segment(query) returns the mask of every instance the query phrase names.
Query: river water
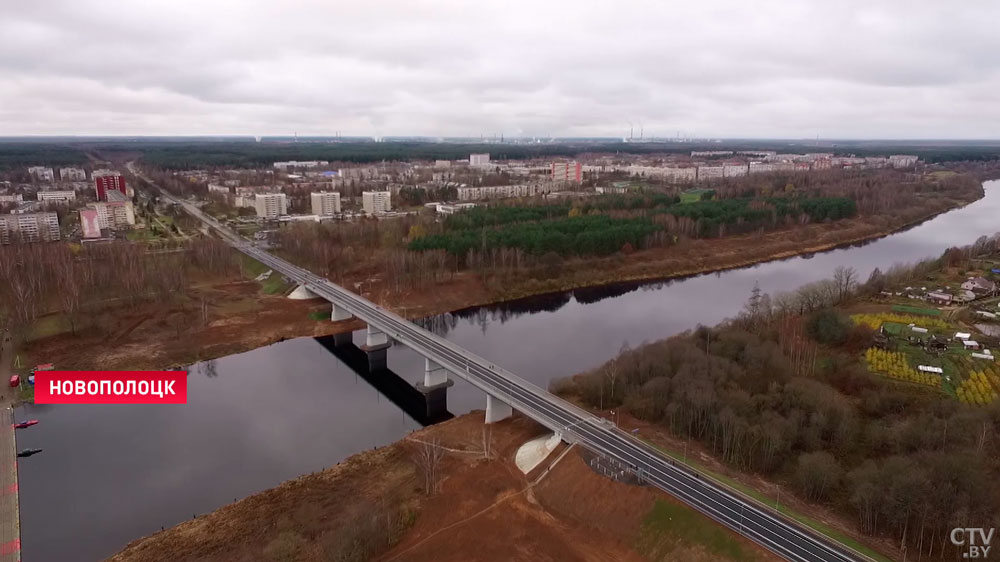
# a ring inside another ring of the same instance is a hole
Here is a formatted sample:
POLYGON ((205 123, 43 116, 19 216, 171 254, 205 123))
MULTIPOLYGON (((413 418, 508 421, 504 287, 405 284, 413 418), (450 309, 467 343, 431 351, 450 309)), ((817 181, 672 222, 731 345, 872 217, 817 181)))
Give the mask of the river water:
MULTIPOLYGON (((97 560, 112 554, 131 541, 302 474, 318 471, 362 450, 391 443, 421 426, 314 339, 294 339, 190 368, 188 404, 175 406, 111 405, 24 406, 17 418, 38 418, 41 424, 18 432, 18 448, 43 447, 43 453, 19 461, 23 561, 97 560)), ((939 255, 948 246, 971 244, 977 237, 1000 231, 1000 182, 986 182, 986 198, 915 227, 868 244, 668 282, 584 290, 447 314, 429 323, 452 340, 544 387, 555 378, 594 368, 617 354, 622 345, 657 340, 701 324, 714 324, 739 310, 755 283, 771 294, 830 276, 836 265, 850 265, 865 279, 873 268, 939 255)), ((423 362, 416 354, 400 346, 389 349, 389 368, 412 383, 422 378, 423 362)), ((484 407, 485 397, 460 379, 449 391, 449 410, 457 414, 484 407)))

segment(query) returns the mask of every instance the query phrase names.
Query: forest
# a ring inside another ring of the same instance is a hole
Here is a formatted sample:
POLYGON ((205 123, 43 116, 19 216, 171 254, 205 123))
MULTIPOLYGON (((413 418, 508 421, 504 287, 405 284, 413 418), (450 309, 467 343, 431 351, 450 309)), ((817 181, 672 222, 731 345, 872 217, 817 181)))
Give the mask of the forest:
MULTIPOLYGON (((717 458, 735 468, 781 482, 808 501, 823 504, 852 518, 861 534, 890 537, 911 560, 947 558, 956 554, 946 535, 954 527, 996 527, 1000 520, 1000 402, 973 407, 954 400, 931 387, 871 374, 865 363, 873 332, 869 325, 853 323, 840 309, 879 290, 887 281, 915 282, 950 259, 947 252, 939 259, 874 272, 867 282, 859 284, 855 270, 839 267, 832 278, 772 297, 755 287, 742 311, 735 311, 733 320, 630 349, 595 370, 555 382, 552 390, 602 410, 622 408, 642 420, 660 425, 678 437, 699 442, 717 458)), ((977 243, 976 250, 1000 251, 1000 236, 977 243)), ((969 255, 975 250, 968 248, 955 251, 969 255)))
POLYGON ((443 250, 459 258, 474 250, 483 251, 498 248, 516 248, 538 256, 552 251, 561 256, 607 255, 626 248, 636 249, 674 239, 661 237, 654 241, 648 237, 655 232, 692 234, 702 238, 782 226, 790 219, 798 223, 836 220, 853 216, 857 212, 854 201, 846 197, 824 198, 747 198, 680 203, 676 196, 655 193, 646 195, 594 197, 578 204, 532 205, 502 205, 476 208, 450 216, 445 220, 442 231, 414 238, 408 246, 412 251, 443 250), (613 216, 600 212, 615 212, 613 216))

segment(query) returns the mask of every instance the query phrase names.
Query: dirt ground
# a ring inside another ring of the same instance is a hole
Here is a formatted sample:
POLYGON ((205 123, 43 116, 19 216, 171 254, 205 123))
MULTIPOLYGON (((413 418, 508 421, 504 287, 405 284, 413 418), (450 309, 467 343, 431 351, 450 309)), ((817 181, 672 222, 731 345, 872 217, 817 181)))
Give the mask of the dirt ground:
MULTIPOLYGON (((307 562, 336 559, 323 547, 367 515, 354 507, 388 502, 407 506, 416 515, 409 527, 390 545, 361 557, 344 559, 421 562, 509 561, 648 561, 637 549, 644 518, 656 500, 672 502, 667 496, 648 488, 614 482, 592 471, 575 449, 570 449, 540 481, 541 469, 526 477, 516 467, 513 460, 517 447, 543 431, 533 422, 519 416, 489 427, 492 458, 483 457, 483 412, 475 412, 411 434, 407 439, 375 451, 364 452, 319 473, 302 476, 193 520, 133 542, 108 560, 112 562, 158 562, 164 560, 195 562, 279 560, 307 562), (445 449, 439 491, 426 496, 421 472, 414 460, 421 442, 435 442, 445 449), (292 533, 303 538, 291 549, 275 554, 276 538, 292 533)), ((673 537, 654 559, 704 561, 728 560, 697 544, 673 537)), ((720 529, 741 546, 744 560, 776 560, 761 548, 720 529)), ((710 520, 690 511, 703 525, 716 527, 710 520)), ((558 457, 558 451, 543 462, 547 469, 558 457)))

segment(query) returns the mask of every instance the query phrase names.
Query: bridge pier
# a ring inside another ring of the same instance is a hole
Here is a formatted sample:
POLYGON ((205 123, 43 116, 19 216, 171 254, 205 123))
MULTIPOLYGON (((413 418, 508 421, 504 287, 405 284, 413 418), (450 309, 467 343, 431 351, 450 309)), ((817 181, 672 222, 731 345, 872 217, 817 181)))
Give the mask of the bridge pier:
MULTIPOLYGON (((321 298, 303 285, 299 285, 286 297, 293 300, 307 300, 321 298)), ((276 275, 279 273, 272 271, 271 275, 276 275)))
POLYGON ((387 354, 386 350, 390 347, 391 343, 387 335, 377 328, 369 324, 366 333, 366 343, 359 348, 368 355, 369 371, 375 371, 387 368, 387 354))
POLYGON ((331 321, 335 322, 349 319, 353 317, 353 315, 342 307, 337 305, 336 303, 331 303, 332 307, 331 316, 331 321))
POLYGON ((512 407, 499 399, 487 393, 487 400, 485 420, 486 425, 498 422, 508 418, 512 416, 512 407))
POLYGON ((429 358, 425 358, 424 382, 416 384, 416 388, 425 396, 426 415, 430 419, 436 419, 447 413, 447 388, 453 385, 454 381, 450 380, 446 369, 429 358))

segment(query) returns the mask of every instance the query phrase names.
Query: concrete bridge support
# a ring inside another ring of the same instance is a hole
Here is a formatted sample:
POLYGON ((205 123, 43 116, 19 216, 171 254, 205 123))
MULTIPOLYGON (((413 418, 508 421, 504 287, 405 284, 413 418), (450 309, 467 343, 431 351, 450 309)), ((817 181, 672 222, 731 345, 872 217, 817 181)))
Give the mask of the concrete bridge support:
POLYGON ((366 343, 360 347, 368 356, 369 370, 371 372, 387 368, 387 349, 392 345, 386 333, 371 325, 368 325, 366 333, 366 343))
POLYGON ((485 423, 489 424, 501 421, 512 416, 512 407, 494 396, 488 394, 487 399, 485 423))
POLYGON ((429 358, 425 358, 424 387, 431 388, 449 382, 447 370, 429 358))
POLYGON ((426 414, 428 418, 435 419, 447 413, 447 388, 455 383, 448 378, 448 371, 433 360, 425 358, 425 364, 424 379, 422 383, 417 382, 416 387, 424 396, 426 407, 426 414))
POLYGON ((353 332, 345 332, 343 333, 334 334, 334 347, 340 347, 353 344, 353 332))
MULTIPOLYGON (((293 300, 307 300, 321 298, 303 285, 299 285, 286 297, 293 300)), ((271 275, 278 275, 278 273, 272 271, 271 275)))
POLYGON ((349 319, 353 317, 353 315, 342 307, 338 306, 336 303, 332 303, 331 321, 335 322, 349 319))

